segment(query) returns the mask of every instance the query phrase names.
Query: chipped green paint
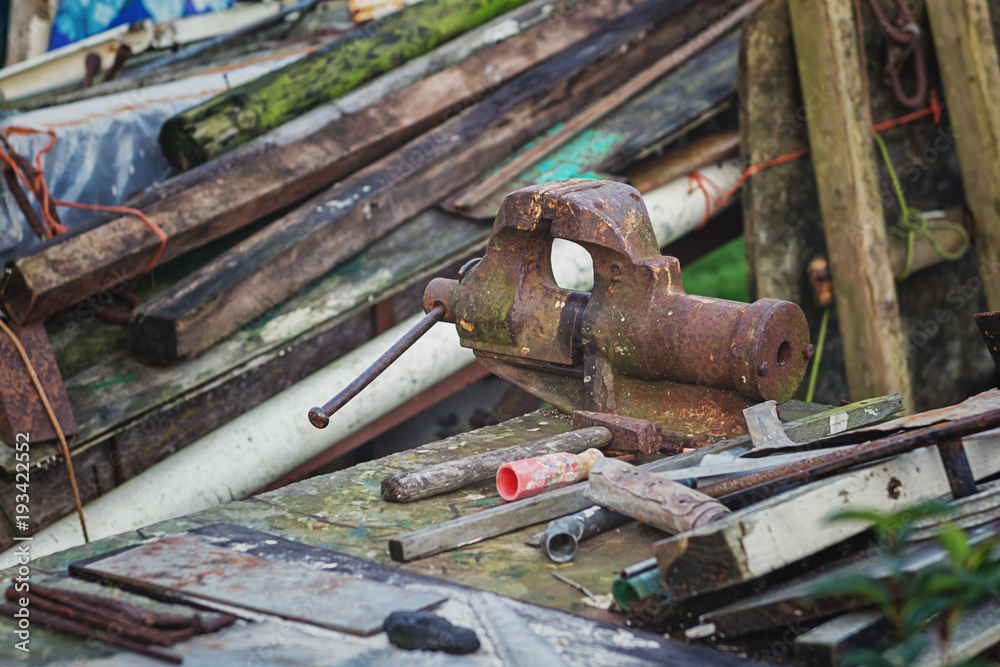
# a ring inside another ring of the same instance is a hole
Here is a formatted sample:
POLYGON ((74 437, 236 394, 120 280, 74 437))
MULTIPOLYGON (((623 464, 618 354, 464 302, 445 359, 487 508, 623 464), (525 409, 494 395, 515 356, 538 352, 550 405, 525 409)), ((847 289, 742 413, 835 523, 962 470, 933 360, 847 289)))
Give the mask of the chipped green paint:
POLYGON ((522 4, 528 0, 424 0, 382 20, 376 20, 358 28, 349 35, 285 67, 227 91, 168 120, 161 130, 160 141, 165 157, 178 169, 188 169, 232 149, 345 93, 404 62, 428 52, 438 45, 522 4))
POLYGON ((524 565, 518 564, 508 566, 502 570, 493 573, 492 576, 496 579, 501 580, 522 579, 528 572, 524 565))
POLYGON ((130 372, 118 377, 111 379, 98 382, 91 386, 94 389, 98 389, 109 386, 131 382, 135 380, 136 378, 135 374, 130 372))

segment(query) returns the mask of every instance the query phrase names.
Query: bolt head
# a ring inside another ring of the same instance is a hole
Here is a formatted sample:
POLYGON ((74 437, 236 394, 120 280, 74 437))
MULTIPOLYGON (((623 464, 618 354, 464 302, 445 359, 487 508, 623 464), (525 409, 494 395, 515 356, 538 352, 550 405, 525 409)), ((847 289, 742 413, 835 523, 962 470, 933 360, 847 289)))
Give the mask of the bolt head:
POLYGON ((768 365, 766 361, 762 361, 758 366, 756 371, 758 376, 765 377, 768 373, 768 365))
POLYGON ((319 407, 315 407, 310 410, 308 414, 309 420, 313 426, 319 429, 322 429, 327 427, 329 423, 329 417, 323 409, 319 407))

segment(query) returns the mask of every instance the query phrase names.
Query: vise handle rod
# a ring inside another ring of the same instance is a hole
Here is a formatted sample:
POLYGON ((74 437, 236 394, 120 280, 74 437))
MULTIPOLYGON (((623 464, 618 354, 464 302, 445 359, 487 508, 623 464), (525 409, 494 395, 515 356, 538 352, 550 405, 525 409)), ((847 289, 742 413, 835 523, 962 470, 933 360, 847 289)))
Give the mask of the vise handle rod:
POLYGON ((356 396, 395 361, 421 337, 429 331, 433 325, 443 319, 446 311, 445 305, 437 302, 418 323, 405 334, 359 376, 340 392, 321 407, 313 407, 308 414, 309 420, 317 429, 324 429, 329 423, 330 417, 356 396))

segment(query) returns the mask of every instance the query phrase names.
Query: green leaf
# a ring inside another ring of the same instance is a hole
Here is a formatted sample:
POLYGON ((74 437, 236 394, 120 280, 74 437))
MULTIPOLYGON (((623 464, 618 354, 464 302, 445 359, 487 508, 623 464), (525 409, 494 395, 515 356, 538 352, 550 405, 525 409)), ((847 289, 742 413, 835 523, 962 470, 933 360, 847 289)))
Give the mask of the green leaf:
POLYGON ((885 614, 891 607, 891 597, 884 583, 877 579, 870 578, 860 574, 849 574, 829 577, 821 579, 809 589, 808 596, 814 598, 827 597, 835 595, 861 597, 879 606, 885 614))
POLYGON ((877 527, 885 526, 887 523, 888 515, 878 511, 859 508, 849 508, 835 511, 827 517, 828 522, 851 521, 862 521, 872 524, 877 527))
POLYGON ((903 631, 904 636, 910 637, 921 631, 930 621, 952 604, 951 596, 942 595, 919 600, 913 600, 907 601, 902 610, 903 631))
POLYGON ((845 653, 840 660, 839 664, 845 667, 898 667, 896 665, 877 651, 866 649, 857 649, 845 653))
POLYGON ((960 528, 949 522, 946 522, 942 524, 936 537, 937 541, 948 553, 953 563, 958 567, 964 567, 969 561, 972 554, 972 550, 969 544, 967 534, 960 528))

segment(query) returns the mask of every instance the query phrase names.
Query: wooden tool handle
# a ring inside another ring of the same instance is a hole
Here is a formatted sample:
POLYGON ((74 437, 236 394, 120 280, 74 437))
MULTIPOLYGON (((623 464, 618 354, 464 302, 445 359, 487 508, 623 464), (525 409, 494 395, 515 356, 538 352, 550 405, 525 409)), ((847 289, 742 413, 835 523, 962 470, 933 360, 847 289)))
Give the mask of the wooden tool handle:
POLYGON ((631 517, 669 533, 674 534, 700 527, 732 512, 713 498, 693 489, 620 461, 605 458, 598 460, 591 471, 588 486, 584 493, 587 499, 601 506, 631 517))

